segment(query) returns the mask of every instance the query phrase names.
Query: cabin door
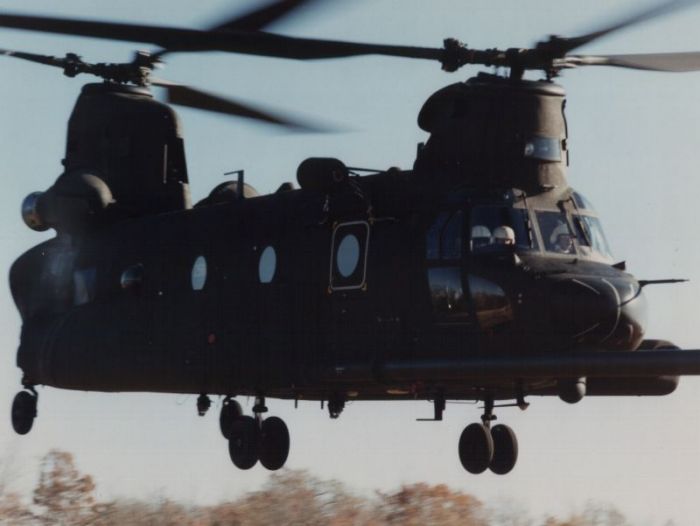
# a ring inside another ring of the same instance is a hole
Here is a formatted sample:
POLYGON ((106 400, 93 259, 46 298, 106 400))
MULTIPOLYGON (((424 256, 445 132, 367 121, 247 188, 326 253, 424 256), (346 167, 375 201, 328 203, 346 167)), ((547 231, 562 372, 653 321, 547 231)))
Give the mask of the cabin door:
POLYGON ((159 234, 160 248, 159 254, 161 267, 160 279, 161 283, 158 295, 159 307, 158 311, 159 323, 163 330, 164 346, 178 384, 185 391, 207 392, 211 386, 212 359, 215 355, 217 344, 218 289, 217 276, 214 259, 207 243, 201 239, 202 226, 191 223, 183 217, 174 217, 161 226, 159 234))
POLYGON ((366 362, 371 355, 371 313, 369 307, 367 266, 370 243, 370 224, 366 221, 349 221, 335 225, 331 238, 328 292, 331 300, 332 320, 330 340, 331 350, 330 355, 333 366, 350 363, 366 362))
POLYGON ((208 258, 206 253, 203 251, 190 257, 190 281, 189 285, 191 297, 188 305, 190 317, 189 322, 191 333, 185 337, 189 339, 189 344, 186 349, 185 362, 191 374, 195 379, 201 392, 207 392, 211 390, 212 372, 215 368, 215 363, 217 344, 217 317, 220 310, 217 303, 219 286, 215 281, 219 274, 213 267, 212 258, 208 258))

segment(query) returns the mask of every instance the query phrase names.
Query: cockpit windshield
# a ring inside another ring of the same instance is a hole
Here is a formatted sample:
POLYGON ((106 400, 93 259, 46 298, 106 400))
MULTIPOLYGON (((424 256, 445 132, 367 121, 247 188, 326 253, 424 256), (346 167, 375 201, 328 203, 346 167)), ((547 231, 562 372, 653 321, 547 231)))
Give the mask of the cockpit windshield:
POLYGON ((600 223, 591 206, 580 194, 575 194, 575 207, 558 210, 532 210, 496 204, 490 205, 476 205, 465 211, 457 209, 440 213, 427 233, 426 247, 428 259, 460 259, 464 253, 485 254, 512 251, 544 251, 548 253, 586 258, 608 263, 613 260, 600 223))
POLYGON ((612 261, 612 255, 602 229, 599 219, 596 217, 585 215, 574 215, 574 224, 577 231, 578 242, 582 255, 605 261, 612 261))
POLYGON ((576 208, 589 211, 590 212, 594 212, 595 210, 591 202, 584 196, 578 192, 574 191, 572 194, 572 198, 576 208))
POLYGON ((573 217, 579 249, 584 257, 589 257, 607 262, 613 261, 613 257, 606 239, 604 235, 602 227, 592 204, 587 198, 574 190, 572 197, 577 212, 573 217))
POLYGON ((613 260, 598 217, 582 213, 571 214, 571 225, 563 212, 547 211, 537 211, 536 216, 542 238, 546 251, 558 254, 577 254, 583 257, 606 262, 613 260))
POLYGON ((536 238, 532 233, 527 210, 501 206, 477 206, 472 209, 470 220, 471 227, 470 248, 472 253, 484 253, 502 250, 509 246, 521 250, 538 249, 536 238))
POLYGON ((566 215, 560 212, 548 211, 537 211, 536 215, 544 245, 545 251, 561 254, 575 254, 575 249, 573 241, 574 234, 570 229, 567 222, 566 215))

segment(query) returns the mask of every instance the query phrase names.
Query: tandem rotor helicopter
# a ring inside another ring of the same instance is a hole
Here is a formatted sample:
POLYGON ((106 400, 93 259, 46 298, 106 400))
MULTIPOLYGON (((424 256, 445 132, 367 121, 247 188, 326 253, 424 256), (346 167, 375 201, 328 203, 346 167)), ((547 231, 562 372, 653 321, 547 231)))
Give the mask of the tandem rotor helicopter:
POLYGON ((12 403, 12 425, 17 434, 29 433, 37 413, 37 385, 79 390, 196 393, 200 415, 209 409, 211 395, 225 396, 219 420, 234 465, 247 470, 259 462, 270 471, 283 467, 289 454, 290 436, 283 419, 266 415, 266 398, 319 400, 336 419, 348 401, 420 399, 432 401, 435 420, 441 420, 447 400, 471 400, 483 403, 482 421, 466 426, 458 443, 458 457, 467 472, 506 474, 517 464, 518 442, 511 427, 493 423, 498 406, 528 407, 527 396, 556 396, 572 404, 588 396, 665 395, 675 391, 680 375, 700 375, 700 350, 682 350, 667 341, 645 339, 645 286, 679 280, 638 280, 612 257, 597 214, 585 197, 567 184, 570 145, 564 112, 565 92, 554 80, 564 69, 595 65, 658 71, 700 71, 700 52, 589 56, 571 52, 608 34, 695 2, 670 1, 590 33, 571 38, 553 36, 528 49, 472 49, 450 38, 439 49, 287 37, 263 29, 303 4, 305 0, 279 0, 206 30, 0 14, 0 27, 154 44, 160 50, 137 53, 130 63, 87 63, 74 53, 59 57, 3 49, 2 54, 62 69, 67 76, 90 74, 102 81, 84 85, 69 120, 63 171, 47 190, 30 194, 21 205, 24 221, 33 230, 55 229, 56 236, 28 250, 11 265, 10 288, 23 322, 17 362, 23 374, 23 387, 12 403), (253 107, 155 77, 151 72, 169 53, 209 50, 303 60, 379 55, 437 61, 449 73, 467 65, 502 67, 507 75, 481 73, 438 90, 424 104, 417 121, 430 138, 419 146, 413 169, 365 172, 332 158, 309 158, 298 166, 296 179, 268 195, 259 195, 242 177, 220 184, 204 200, 191 204, 182 131, 173 108, 152 98, 151 87, 163 88, 168 102, 303 129, 307 125, 253 107), (254 396, 253 415, 245 415, 236 396, 254 396), (524 74, 541 72, 542 80, 526 80, 524 74))

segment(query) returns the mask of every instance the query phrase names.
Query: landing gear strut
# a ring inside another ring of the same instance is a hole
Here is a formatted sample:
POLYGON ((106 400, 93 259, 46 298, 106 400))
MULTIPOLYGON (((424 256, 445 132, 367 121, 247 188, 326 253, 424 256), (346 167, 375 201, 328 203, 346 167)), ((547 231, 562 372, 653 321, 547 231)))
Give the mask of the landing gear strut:
POLYGON ((289 454, 290 441, 288 429, 283 420, 278 417, 271 417, 263 419, 262 415, 266 410, 264 397, 258 396, 253 407, 254 416, 243 415, 239 404, 233 400, 228 399, 224 403, 220 419, 222 432, 229 442, 229 451, 230 457, 235 466, 244 470, 250 469, 259 461, 266 469, 274 471, 284 466, 289 454))
POLYGON ((200 417, 202 417, 206 414, 209 409, 211 405, 211 399, 205 394, 203 393, 198 396, 196 404, 197 408, 197 412, 200 417))
POLYGON ((474 423, 469 425, 463 430, 459 442, 458 450, 461 463, 468 472, 475 474, 483 473, 486 469, 490 469, 493 473, 502 475, 511 471, 516 464, 518 453, 518 448, 516 435, 510 427, 502 424, 498 424, 491 428, 491 422, 497 418, 493 413, 494 403, 492 396, 484 399, 484 413, 481 418, 482 424, 474 423))
POLYGON ((329 415, 331 419, 337 419, 342 412, 345 406, 345 399, 342 395, 334 394, 329 397, 328 403, 328 407, 329 415))
POLYGON ((35 418, 37 414, 37 404, 38 396, 33 387, 28 387, 27 390, 19 392, 14 398, 11 410, 11 415, 12 425, 15 432, 20 435, 26 435, 31 430, 35 418))

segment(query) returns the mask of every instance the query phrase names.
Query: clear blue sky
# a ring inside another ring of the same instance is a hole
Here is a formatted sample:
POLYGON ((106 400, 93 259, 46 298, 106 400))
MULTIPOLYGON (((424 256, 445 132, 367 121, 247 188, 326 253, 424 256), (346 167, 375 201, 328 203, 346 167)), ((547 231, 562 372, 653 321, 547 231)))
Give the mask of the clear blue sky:
MULTIPOLYGON (((529 410, 503 409, 497 415, 517 430, 522 452, 516 469, 507 477, 469 475, 460 467, 455 448, 462 426, 478 419, 479 411, 472 405, 448 405, 444 423, 416 423, 414 419, 432 414, 428 403, 353 403, 336 422, 314 403, 269 402, 272 413, 286 418, 293 442, 288 466, 343 481, 356 490, 389 489, 412 481, 443 482, 495 504, 509 502, 537 514, 549 511, 565 514, 580 508, 589 499, 613 502, 638 524, 658 524, 670 517, 679 525, 698 523, 700 479, 700 379, 686 379, 673 396, 655 399, 586 399, 574 407, 557 400, 533 398, 529 410)), ((686 277, 691 284, 649 288, 651 322, 649 336, 671 340, 686 348, 700 348, 700 251, 696 201, 700 195, 700 74, 663 74, 596 68, 566 72, 560 81, 568 91, 568 115, 572 153, 569 181, 597 205, 616 257, 641 279, 686 277)), ((371 57, 307 63, 213 53, 173 55, 161 76, 340 125, 353 131, 334 135, 284 135, 263 126, 182 109, 193 198, 201 198, 231 170, 245 168, 247 180, 262 192, 272 191, 283 181, 294 180, 298 163, 308 156, 336 156, 350 165, 374 168, 411 167, 416 143, 426 138, 415 122, 420 105, 435 89, 475 74, 477 67, 447 75, 431 62, 371 57)), ((203 420, 195 415, 195 398, 175 395, 109 395, 41 389, 38 421, 30 436, 15 437, 9 423, 9 406, 21 378, 14 364, 20 323, 5 284, 0 287, 0 343, 0 449, 5 468, 0 474, 20 491, 34 485, 38 459, 52 447, 75 452, 80 468, 95 475, 100 498, 166 496, 208 504, 258 487, 268 476, 260 466, 246 473, 234 470, 217 427, 218 404, 203 420)), ((287 34, 438 47, 444 37, 456 37, 475 47, 527 46, 551 33, 573 35, 593 29, 610 15, 623 14, 643 2, 570 1, 358 0, 350 2, 318 2, 315 8, 274 27, 287 34)), ((46 189, 60 172, 68 114, 85 78, 66 79, 56 70, 3 57, 0 123, 0 267, 5 273, 17 255, 43 238, 22 224, 18 206, 29 191, 46 189)), ((152 1, 0 0, 0 10, 198 27, 257 3, 252 0, 152 1)), ((591 54, 700 50, 699 7, 618 33, 580 50, 591 54)), ((0 47, 42 53, 77 52, 92 62, 129 60, 133 45, 0 30, 0 47)))

